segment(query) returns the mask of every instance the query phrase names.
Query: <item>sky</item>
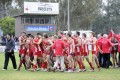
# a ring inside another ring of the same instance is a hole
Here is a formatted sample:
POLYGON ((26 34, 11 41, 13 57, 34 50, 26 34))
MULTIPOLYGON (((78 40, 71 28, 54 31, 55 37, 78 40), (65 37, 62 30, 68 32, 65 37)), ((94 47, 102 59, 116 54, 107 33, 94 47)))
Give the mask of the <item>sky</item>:
POLYGON ((14 8, 17 7, 17 2, 16 4, 15 0, 13 0, 12 3, 12 5, 14 8))
POLYGON ((103 0, 103 2, 106 6, 107 4, 107 0, 103 0))

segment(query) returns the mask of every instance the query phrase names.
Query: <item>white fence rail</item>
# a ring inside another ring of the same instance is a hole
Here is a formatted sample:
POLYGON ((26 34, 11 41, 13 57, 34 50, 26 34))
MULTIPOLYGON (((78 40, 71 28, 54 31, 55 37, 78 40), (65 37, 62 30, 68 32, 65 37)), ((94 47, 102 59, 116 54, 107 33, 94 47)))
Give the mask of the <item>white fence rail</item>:
MULTIPOLYGON (((1 53, 5 51, 5 46, 0 46, 0 51, 1 53)), ((17 46, 15 46, 14 52, 18 52, 19 47, 17 46)))

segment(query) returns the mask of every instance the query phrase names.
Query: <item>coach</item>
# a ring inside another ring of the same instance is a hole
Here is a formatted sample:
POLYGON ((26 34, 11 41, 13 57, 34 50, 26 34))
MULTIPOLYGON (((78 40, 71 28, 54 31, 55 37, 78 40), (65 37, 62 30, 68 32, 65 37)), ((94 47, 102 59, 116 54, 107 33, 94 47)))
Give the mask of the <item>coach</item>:
POLYGON ((1 70, 7 70, 7 68, 9 61, 9 57, 11 60, 13 65, 13 69, 16 70, 17 70, 16 60, 15 57, 14 53, 15 43, 11 36, 11 34, 8 34, 6 35, 7 39, 5 51, 5 55, 4 68, 1 70))

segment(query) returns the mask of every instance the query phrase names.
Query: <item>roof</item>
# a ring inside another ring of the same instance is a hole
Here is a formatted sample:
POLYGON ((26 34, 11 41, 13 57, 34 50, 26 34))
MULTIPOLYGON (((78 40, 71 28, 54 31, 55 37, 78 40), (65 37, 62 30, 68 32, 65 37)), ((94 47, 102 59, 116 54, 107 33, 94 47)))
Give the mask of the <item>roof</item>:
POLYGON ((13 16, 14 18, 24 15, 24 13, 16 15, 13 16))
POLYGON ((20 14, 13 16, 15 18, 20 16, 29 15, 51 15, 56 16, 58 15, 48 14, 27 14, 23 13, 21 14, 20 14))

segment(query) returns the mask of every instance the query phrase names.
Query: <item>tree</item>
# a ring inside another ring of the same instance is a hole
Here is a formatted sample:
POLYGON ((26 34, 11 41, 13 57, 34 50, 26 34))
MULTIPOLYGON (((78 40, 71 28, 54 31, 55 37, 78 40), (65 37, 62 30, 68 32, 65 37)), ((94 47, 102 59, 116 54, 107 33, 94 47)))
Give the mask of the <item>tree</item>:
MULTIPOLYGON (((93 22, 94 22, 96 17, 100 15, 100 12, 101 2, 102 4, 101 0, 70 0, 70 22, 71 30, 79 30, 83 29, 83 30, 87 29, 91 29, 92 28, 91 26, 93 22)), ((60 0, 60 9, 59 22, 59 26, 61 30, 67 30, 67 4, 68 6, 67 0, 60 0)))
POLYGON ((3 34, 12 33, 10 34, 15 34, 15 19, 11 17, 4 17, 6 18, 2 18, 0 21, 0 26, 3 31, 3 34))
POLYGON ((95 20, 93 24, 94 31, 98 32, 96 33, 100 32, 104 33, 109 32, 111 28, 114 29, 115 32, 118 33, 120 32, 120 21, 119 23, 120 19, 120 0, 107 0, 107 4, 103 4, 102 11, 104 11, 104 13, 100 16, 96 18, 96 22, 95 20))
POLYGON ((8 11, 10 6, 11 6, 12 0, 0 0, 0 17, 3 17, 8 16, 8 12, 6 11, 8 11))

